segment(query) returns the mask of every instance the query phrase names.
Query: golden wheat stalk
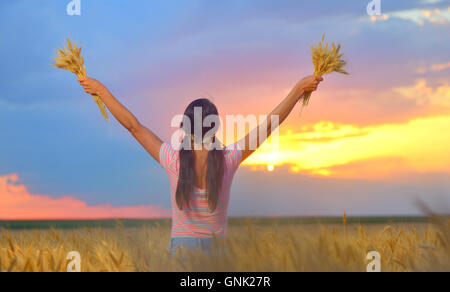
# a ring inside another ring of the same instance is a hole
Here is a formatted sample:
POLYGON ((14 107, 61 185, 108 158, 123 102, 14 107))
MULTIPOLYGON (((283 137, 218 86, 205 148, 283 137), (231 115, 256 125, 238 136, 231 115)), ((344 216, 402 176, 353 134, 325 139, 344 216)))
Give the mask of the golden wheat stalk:
MULTIPOLYGON (((58 56, 55 57, 55 61, 54 66, 58 68, 67 70, 75 74, 78 78, 87 76, 83 57, 81 54, 81 46, 77 47, 76 45, 71 43, 69 39, 67 39, 67 46, 62 49, 58 49, 58 56)), ((102 114, 106 121, 110 121, 104 104, 100 98, 96 95, 92 95, 94 100, 98 106, 102 114)))
MULTIPOLYGON (((324 43, 325 37, 325 33, 322 38, 317 47, 311 46, 312 54, 312 61, 315 69, 314 72, 314 76, 321 76, 332 73, 332 72, 336 72, 348 75, 348 73, 342 69, 347 64, 342 58, 344 54, 340 52, 340 43, 337 47, 333 41, 330 47, 328 43, 324 43)), ((306 93, 303 97, 303 106, 307 106, 311 97, 311 93, 306 93)))

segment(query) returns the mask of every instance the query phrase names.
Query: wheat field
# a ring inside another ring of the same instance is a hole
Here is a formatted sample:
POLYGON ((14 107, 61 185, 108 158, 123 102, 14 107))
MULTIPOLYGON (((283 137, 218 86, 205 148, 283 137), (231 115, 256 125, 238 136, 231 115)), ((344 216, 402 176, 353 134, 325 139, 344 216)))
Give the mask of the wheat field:
MULTIPOLYGON (((432 223, 368 224, 295 224, 264 226, 249 223, 243 226, 230 226, 226 240, 227 252, 219 254, 215 252, 210 256, 197 252, 186 252, 183 257, 180 250, 172 259, 167 251, 170 234, 170 226, 162 226, 135 228, 127 228, 120 224, 115 228, 85 228, 73 230, 11 230, 1 229, 0 234, 0 271, 26 271, 65 272, 70 261, 66 259, 68 252, 77 251, 81 255, 81 272, 108 271, 112 272, 123 271, 225 271, 229 272, 320 271, 366 271, 367 261, 366 256, 369 251, 377 251, 381 256, 381 271, 450 271, 450 251, 449 240, 450 220, 436 220, 432 223)), ((223 246, 223 242, 217 241, 217 246, 223 246)))

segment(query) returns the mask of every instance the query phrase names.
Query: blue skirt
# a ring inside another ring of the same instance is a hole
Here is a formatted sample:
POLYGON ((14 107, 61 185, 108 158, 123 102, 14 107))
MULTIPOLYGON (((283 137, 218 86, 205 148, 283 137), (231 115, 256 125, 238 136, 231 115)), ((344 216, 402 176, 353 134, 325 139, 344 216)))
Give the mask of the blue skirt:
POLYGON ((210 253, 212 249, 212 246, 214 242, 214 238, 201 238, 179 237, 175 237, 170 240, 168 248, 169 253, 173 256, 176 252, 179 247, 181 247, 185 249, 186 250, 192 251, 199 250, 206 253, 210 253))
MULTIPOLYGON (((200 251, 207 254, 220 256, 229 255, 228 246, 224 236, 217 236, 215 239, 211 237, 203 238, 179 237, 175 237, 170 239, 168 247, 168 251, 173 258, 178 248, 182 248, 187 251, 200 251)), ((183 259, 185 256, 183 253, 183 259)))

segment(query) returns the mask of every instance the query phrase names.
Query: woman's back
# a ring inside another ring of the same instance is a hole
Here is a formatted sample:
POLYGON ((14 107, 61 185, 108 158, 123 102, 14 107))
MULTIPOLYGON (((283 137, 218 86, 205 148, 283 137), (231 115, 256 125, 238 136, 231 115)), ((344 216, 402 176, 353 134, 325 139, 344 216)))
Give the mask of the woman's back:
MULTIPOLYGON (((148 152, 155 160, 159 161, 168 174, 171 186, 172 222, 172 238, 170 244, 172 254, 176 250, 176 246, 209 248, 213 234, 224 237, 227 227, 227 212, 232 181, 239 164, 254 152, 288 116, 303 96, 316 90, 318 85, 323 79, 317 76, 310 76, 298 82, 289 94, 269 115, 259 126, 252 130, 238 142, 222 150, 212 150, 207 154, 206 167, 204 161, 195 165, 194 152, 183 147, 181 152, 176 150, 170 145, 165 143, 150 130, 139 122, 136 117, 123 106, 109 91, 106 87, 95 79, 82 77, 79 80, 86 92, 99 97, 118 120, 148 152), (237 144, 242 145, 243 150, 238 150, 237 144), (196 187, 205 185, 206 177, 206 189, 196 187), (186 201, 191 208, 184 208, 186 201), (202 177, 196 177, 196 173, 200 173, 202 177)), ((198 99, 189 104, 185 111, 180 127, 185 134, 183 141, 189 145, 196 144, 209 149, 206 145, 218 146, 219 140, 216 136, 220 125, 220 119, 216 106, 210 101, 206 99, 198 99)), ((204 160, 205 156, 198 158, 204 160)))
POLYGON ((194 151, 193 150, 194 164, 194 171, 195 175, 194 186, 198 188, 199 189, 206 189, 207 187, 207 168, 209 151, 207 149, 203 148, 202 150, 194 151))
POLYGON ((179 150, 175 150, 170 144, 163 143, 160 150, 159 156, 160 164, 166 171, 169 177, 171 193, 172 215, 172 237, 206 238, 214 235, 221 236, 225 236, 227 228, 227 211, 229 202, 232 179, 242 160, 242 151, 238 149, 237 143, 224 148, 224 177, 216 208, 214 211, 210 211, 206 190, 195 187, 189 203, 190 208, 184 208, 182 210, 177 206, 176 197, 176 191, 178 183, 180 164, 180 159, 179 150))

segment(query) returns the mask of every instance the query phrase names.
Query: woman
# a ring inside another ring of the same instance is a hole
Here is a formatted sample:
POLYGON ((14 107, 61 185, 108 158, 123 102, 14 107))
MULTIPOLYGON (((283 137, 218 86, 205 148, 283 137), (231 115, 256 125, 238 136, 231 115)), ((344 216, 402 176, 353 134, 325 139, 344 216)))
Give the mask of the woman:
POLYGON ((190 250, 199 248, 204 251, 210 251, 213 241, 213 237, 222 237, 226 235, 227 221, 227 211, 231 185, 234 174, 241 163, 253 153, 260 145, 259 133, 267 132, 266 138, 270 136, 272 129, 272 116, 278 116, 279 125, 286 119, 300 99, 305 93, 317 90, 318 83, 323 81, 322 77, 309 76, 298 82, 286 98, 271 112, 266 121, 240 141, 236 143, 223 148, 215 135, 216 124, 212 123, 208 126, 204 126, 204 119, 209 116, 217 116, 218 112, 216 106, 206 99, 200 99, 193 102, 186 109, 181 127, 185 134, 180 151, 170 144, 164 143, 150 130, 141 124, 134 115, 130 112, 97 80, 90 78, 80 78, 79 81, 87 93, 99 96, 114 116, 165 170, 169 177, 171 188, 172 216, 172 231, 169 249, 173 256, 178 247, 183 247, 190 250), (251 140, 256 139, 256 147, 249 148, 251 140), (194 131, 196 122, 201 122, 200 130, 194 131), (200 121, 196 121, 199 112, 201 117, 200 121))

